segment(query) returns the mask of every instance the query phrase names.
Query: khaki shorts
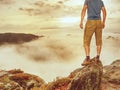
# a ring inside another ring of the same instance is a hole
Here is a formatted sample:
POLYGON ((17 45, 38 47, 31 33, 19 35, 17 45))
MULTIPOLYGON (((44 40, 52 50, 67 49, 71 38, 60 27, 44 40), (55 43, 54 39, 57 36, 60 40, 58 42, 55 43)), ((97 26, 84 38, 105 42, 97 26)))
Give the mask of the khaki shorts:
POLYGON ((91 39, 94 33, 95 33, 96 45, 98 46, 102 45, 102 27, 101 20, 88 20, 85 26, 84 37, 84 46, 87 46, 85 45, 90 46, 91 39))

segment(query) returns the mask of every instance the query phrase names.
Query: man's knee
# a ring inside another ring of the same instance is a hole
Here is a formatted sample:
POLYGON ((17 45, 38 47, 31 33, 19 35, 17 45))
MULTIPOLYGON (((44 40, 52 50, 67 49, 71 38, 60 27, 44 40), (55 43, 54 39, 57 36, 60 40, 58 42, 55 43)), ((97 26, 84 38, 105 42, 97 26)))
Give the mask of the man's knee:
POLYGON ((84 45, 82 46, 86 47, 90 47, 90 43, 84 43, 84 45))

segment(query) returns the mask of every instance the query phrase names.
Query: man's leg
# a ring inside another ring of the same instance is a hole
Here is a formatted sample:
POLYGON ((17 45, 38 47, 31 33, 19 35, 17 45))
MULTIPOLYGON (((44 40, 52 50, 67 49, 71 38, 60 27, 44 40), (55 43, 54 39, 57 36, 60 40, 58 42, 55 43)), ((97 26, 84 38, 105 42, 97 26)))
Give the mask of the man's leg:
POLYGON ((100 56, 102 47, 102 45, 98 46, 97 47, 97 55, 100 56))
POLYGON ((101 46, 97 46, 97 54, 96 59, 99 60, 100 58, 101 50, 102 46, 100 45, 101 46))
POLYGON ((86 57, 82 64, 82 66, 90 64, 90 46, 88 45, 84 45, 85 53, 86 53, 86 57))
POLYGON ((86 55, 86 57, 82 65, 86 65, 90 63, 90 45, 91 39, 95 30, 95 22, 92 20, 88 20, 90 21, 87 21, 84 33, 84 47, 86 55))
POLYGON ((97 22, 97 28, 95 32, 96 42, 97 50, 96 48, 97 54, 96 59, 99 60, 100 60, 100 56, 102 47, 102 28, 101 21, 99 19, 97 22))
POLYGON ((90 59, 90 46, 86 45, 84 47, 86 55, 87 56, 85 57, 90 59))

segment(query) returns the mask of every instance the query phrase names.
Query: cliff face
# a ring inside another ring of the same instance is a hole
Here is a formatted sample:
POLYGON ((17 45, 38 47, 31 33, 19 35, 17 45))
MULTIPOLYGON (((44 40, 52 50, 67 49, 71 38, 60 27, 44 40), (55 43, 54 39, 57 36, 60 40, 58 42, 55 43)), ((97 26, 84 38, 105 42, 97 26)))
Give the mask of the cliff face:
POLYGON ((102 62, 97 62, 96 63, 95 58, 93 58, 92 63, 90 65, 86 66, 82 67, 84 68, 79 68, 70 73, 71 74, 67 77, 61 78, 56 78, 56 80, 52 82, 48 83, 45 83, 40 77, 33 75, 25 73, 22 71, 18 69, 19 70, 14 69, 16 70, 3 71, 2 69, 0 72, 0 90, 120 90, 120 60, 118 60, 114 61, 111 65, 105 66, 103 67, 101 63, 102 62))

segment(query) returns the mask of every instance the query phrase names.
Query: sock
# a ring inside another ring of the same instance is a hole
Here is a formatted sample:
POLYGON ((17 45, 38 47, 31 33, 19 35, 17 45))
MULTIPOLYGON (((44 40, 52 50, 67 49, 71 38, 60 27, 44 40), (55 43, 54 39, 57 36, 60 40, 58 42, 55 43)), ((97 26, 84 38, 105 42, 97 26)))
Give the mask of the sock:
POLYGON ((97 55, 96 58, 99 59, 100 57, 100 55, 97 55))
POLYGON ((91 59, 90 58, 90 56, 86 56, 87 60, 91 59))

